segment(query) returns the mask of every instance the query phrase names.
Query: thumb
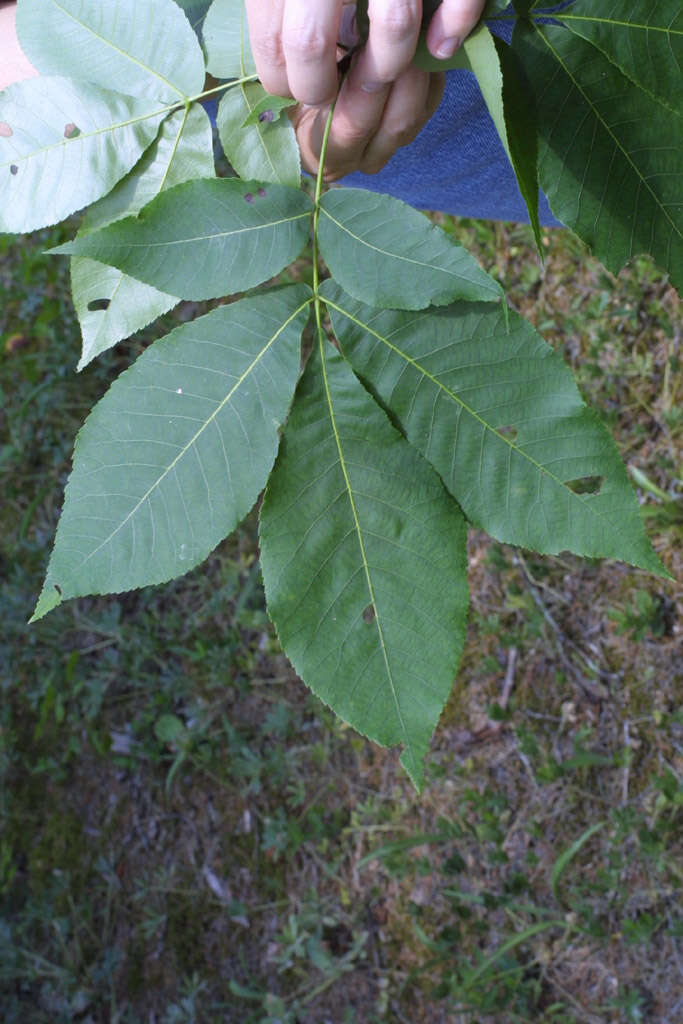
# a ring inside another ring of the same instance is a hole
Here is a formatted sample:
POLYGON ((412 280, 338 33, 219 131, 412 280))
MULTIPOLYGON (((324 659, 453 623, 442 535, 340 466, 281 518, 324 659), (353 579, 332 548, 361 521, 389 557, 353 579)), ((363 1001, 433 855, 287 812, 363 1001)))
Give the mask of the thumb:
POLYGON ((486 0, 444 0, 437 9, 430 23, 427 34, 427 45, 433 56, 442 59, 451 57, 478 23, 482 16, 486 0))

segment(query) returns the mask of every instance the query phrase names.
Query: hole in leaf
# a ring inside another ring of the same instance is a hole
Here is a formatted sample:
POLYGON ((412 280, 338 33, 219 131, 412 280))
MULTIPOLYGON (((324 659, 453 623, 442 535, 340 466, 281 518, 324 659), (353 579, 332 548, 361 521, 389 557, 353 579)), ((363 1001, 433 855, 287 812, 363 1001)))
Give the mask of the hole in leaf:
POLYGON ((10 166, 10 173, 15 176, 18 172, 18 166, 13 164, 11 165, 10 166))
POLYGON ((375 620, 376 616, 376 612, 374 604, 369 604, 364 610, 362 614, 363 621, 367 624, 371 623, 375 620))
POLYGON ((565 486, 577 494, 598 494, 602 487, 605 478, 601 476, 586 476, 565 482, 565 486))
POLYGON ((246 193, 244 196, 245 201, 248 203, 253 203, 254 201, 254 195, 251 193, 246 193))
POLYGON ((6 122, 0 121, 0 137, 8 138, 13 135, 13 130, 11 126, 6 122))
POLYGON ((88 311, 104 311, 108 309, 112 300, 105 298, 93 300, 87 304, 88 311))
POLYGON ((508 440, 514 442, 517 440, 519 432, 515 426, 511 425, 505 425, 495 429, 497 433, 508 440))
POLYGON ((274 112, 271 108, 267 110, 263 111, 258 115, 258 120, 262 123, 264 122, 269 123, 274 120, 274 112))
POLYGON ((64 136, 69 139, 78 137, 81 133, 79 129, 76 124, 72 123, 68 123, 65 127, 64 132, 64 136))
POLYGON ((259 188, 257 192, 258 196, 262 198, 266 196, 266 190, 262 188, 259 188))

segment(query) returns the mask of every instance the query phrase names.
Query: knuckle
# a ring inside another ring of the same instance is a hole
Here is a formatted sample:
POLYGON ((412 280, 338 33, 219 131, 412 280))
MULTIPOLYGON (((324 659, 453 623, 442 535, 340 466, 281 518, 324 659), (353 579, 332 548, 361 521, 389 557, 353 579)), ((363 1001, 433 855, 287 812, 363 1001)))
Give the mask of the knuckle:
POLYGON ((293 59, 307 63, 315 63, 326 57, 335 46, 336 40, 319 26, 312 24, 285 26, 283 29, 282 44, 288 59, 293 59))
POLYGON ((285 59, 281 39, 279 34, 273 33, 274 34, 261 35, 251 40, 252 52, 258 68, 275 68, 280 69, 285 67, 285 59))
POLYGON ((372 26, 377 29, 389 43, 401 43, 412 38, 418 31, 420 24, 420 5, 410 0, 400 0, 375 13, 371 10, 370 17, 372 26))

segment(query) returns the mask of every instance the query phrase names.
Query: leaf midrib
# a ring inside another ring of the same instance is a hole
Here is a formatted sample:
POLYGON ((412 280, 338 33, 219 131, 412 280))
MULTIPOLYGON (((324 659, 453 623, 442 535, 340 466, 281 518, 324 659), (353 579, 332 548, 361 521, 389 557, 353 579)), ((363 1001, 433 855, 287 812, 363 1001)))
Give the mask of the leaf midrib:
POLYGON ((617 26, 621 28, 640 30, 650 32, 660 32, 667 35, 679 35, 683 36, 683 29, 679 30, 657 25, 652 25, 629 22, 618 19, 604 18, 596 16, 576 14, 566 14, 562 12, 558 12, 556 16, 560 21, 572 21, 593 23, 617 26))
MULTIPOLYGON (((25 155, 16 155, 5 163, 0 163, 0 168, 8 167, 13 164, 21 164, 30 160, 35 159, 58 148, 73 145, 93 139, 97 136, 116 131, 123 128, 130 127, 140 122, 163 116, 171 108, 165 107, 160 110, 147 113, 101 128, 90 131, 82 132, 72 138, 63 138, 52 144, 36 149, 25 155)), ((134 101, 139 102, 138 97, 131 97, 134 101)))
MULTIPOLYGON (((372 250, 382 256, 386 256, 392 259, 424 268, 432 272, 443 274, 456 280, 464 280, 470 283, 474 283, 466 275, 419 260, 414 259, 380 247, 355 234, 348 226, 339 221, 321 204, 319 208, 321 213, 325 214, 334 224, 351 238, 360 244, 372 250)), ((491 285, 491 287, 487 289, 499 296, 499 289, 491 285)))
POLYGON ((364 573, 371 603, 375 612, 374 622, 376 626, 387 678, 406 749, 414 762, 411 744, 403 717, 391 668, 378 609, 357 508, 351 483, 348 473, 345 457, 336 421, 327 370, 324 341, 320 338, 320 347, 323 379, 330 420, 343 476, 353 518, 355 531, 359 545, 364 573))
MULTIPOLYGON (((228 230, 209 235, 189 237, 173 240, 154 242, 115 241, 105 240, 105 244, 108 250, 142 248, 147 249, 180 245, 226 238, 250 232, 274 228, 282 224, 291 223, 300 219, 310 217, 310 210, 306 212, 275 221, 270 221, 263 224, 228 230)), ((82 241, 96 241, 96 235, 85 236, 82 241)), ((64 252, 69 252, 71 243, 67 243, 59 249, 64 252)), ((87 253, 86 248, 82 250, 73 250, 76 254, 87 253)), ((106 231, 107 227, 101 230, 106 231)))

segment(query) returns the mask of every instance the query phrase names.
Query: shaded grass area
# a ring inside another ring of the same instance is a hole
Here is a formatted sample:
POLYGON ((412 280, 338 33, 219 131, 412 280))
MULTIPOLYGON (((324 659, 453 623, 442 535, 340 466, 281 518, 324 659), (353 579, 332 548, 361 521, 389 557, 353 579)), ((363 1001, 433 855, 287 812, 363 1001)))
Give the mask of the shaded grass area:
MULTIPOLYGON (((154 335, 145 331, 76 377, 79 335, 68 297, 68 265, 39 255, 73 233, 59 228, 19 244, 0 237, 0 556, 3 630, 0 639, 0 1004, 5 1022, 242 1022, 297 1024, 399 1022, 676 1022, 683 1013, 681 788, 683 741, 680 586, 617 564, 534 556, 470 533, 472 608, 463 667, 434 739, 424 795, 418 799, 398 767, 398 755, 372 746, 338 721, 299 682, 279 650, 262 601, 254 515, 198 569, 167 587, 69 603, 29 629, 25 624, 40 589, 76 432, 92 404, 154 335)), ((668 568, 680 581, 683 558, 681 307, 665 279, 644 259, 615 281, 565 233, 548 233, 546 268, 542 273, 525 228, 441 219, 508 288, 511 300, 571 363, 583 393, 608 423, 637 481, 653 542, 668 568)), ((158 336, 191 312, 186 305, 164 319, 158 336)))

